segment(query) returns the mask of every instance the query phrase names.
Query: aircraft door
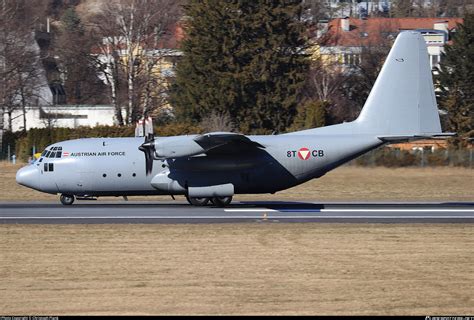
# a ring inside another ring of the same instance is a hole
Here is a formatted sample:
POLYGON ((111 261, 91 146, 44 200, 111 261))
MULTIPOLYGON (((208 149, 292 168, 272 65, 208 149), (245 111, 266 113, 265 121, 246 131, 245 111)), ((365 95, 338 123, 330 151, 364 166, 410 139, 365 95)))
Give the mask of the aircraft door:
POLYGON ((78 191, 81 193, 87 194, 94 190, 94 172, 79 172, 79 180, 77 184, 78 188, 78 191))

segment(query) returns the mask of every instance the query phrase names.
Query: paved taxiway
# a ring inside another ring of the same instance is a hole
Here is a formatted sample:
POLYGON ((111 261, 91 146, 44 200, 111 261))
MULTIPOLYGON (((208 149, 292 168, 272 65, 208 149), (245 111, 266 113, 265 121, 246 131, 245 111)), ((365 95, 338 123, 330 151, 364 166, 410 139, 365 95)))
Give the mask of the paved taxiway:
POLYGON ((474 223, 474 203, 467 202, 459 203, 327 203, 305 202, 236 202, 226 208, 204 207, 193 207, 182 201, 161 201, 153 202, 131 201, 77 201, 74 205, 67 207, 55 202, 0 202, 0 223, 54 223, 58 224, 67 223, 84 223, 88 224, 107 223, 219 223, 242 222, 318 222, 363 223, 371 222, 380 223, 474 223))

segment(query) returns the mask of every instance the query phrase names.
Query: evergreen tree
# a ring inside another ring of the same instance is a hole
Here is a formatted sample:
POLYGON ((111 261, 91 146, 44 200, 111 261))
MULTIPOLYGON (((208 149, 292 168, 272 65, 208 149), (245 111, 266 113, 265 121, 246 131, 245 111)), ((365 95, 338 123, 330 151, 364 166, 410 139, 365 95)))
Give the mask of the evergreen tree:
POLYGON ((438 100, 441 108, 447 111, 445 124, 446 126, 445 131, 456 131, 459 138, 452 141, 454 145, 458 147, 464 145, 467 137, 474 137, 474 30, 474 14, 470 14, 465 17, 464 23, 458 26, 452 44, 445 46, 445 53, 442 54, 439 73, 436 81, 439 89, 438 100))
POLYGON ((63 24, 65 29, 69 32, 76 32, 82 34, 83 34, 84 30, 79 16, 78 16, 74 7, 69 7, 64 13, 61 18, 63 24))
POLYGON ((413 14, 414 9, 413 6, 413 0, 396 0, 392 2, 391 15, 394 17, 411 17, 413 14))
POLYGON ((326 125, 327 112, 326 110, 329 106, 329 102, 325 101, 317 100, 313 100, 299 105, 297 109, 297 114, 294 119, 294 121, 290 129, 292 131, 314 128, 318 127, 322 127, 326 125))
POLYGON ((283 131, 291 123, 296 112, 297 98, 304 81, 308 58, 304 53, 306 42, 304 35, 304 26, 299 18, 302 13, 301 0, 285 1, 258 1, 252 2, 240 0, 225 1, 213 0, 191 1, 185 8, 185 14, 188 18, 185 31, 186 36, 182 44, 184 55, 176 70, 176 80, 172 94, 172 101, 179 115, 197 123, 214 112, 227 113, 243 132, 256 132, 283 131))

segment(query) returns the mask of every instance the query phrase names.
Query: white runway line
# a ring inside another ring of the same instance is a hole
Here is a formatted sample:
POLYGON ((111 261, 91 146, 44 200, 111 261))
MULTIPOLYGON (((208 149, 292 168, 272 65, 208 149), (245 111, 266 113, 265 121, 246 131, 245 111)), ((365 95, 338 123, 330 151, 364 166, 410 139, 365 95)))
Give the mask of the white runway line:
POLYGON ((474 212, 474 209, 293 209, 295 210, 289 209, 283 209, 279 210, 271 209, 262 209, 224 209, 225 212, 474 212))
POLYGON ((277 212, 279 211, 274 209, 260 208, 256 208, 254 209, 250 208, 247 208, 243 209, 224 209, 225 212, 277 212))
POLYGON ((321 212, 474 212, 474 209, 320 209, 321 212))
MULTIPOLYGON (((0 220, 27 220, 29 219, 34 220, 38 219, 45 220, 63 220, 86 219, 130 219, 134 220, 143 219, 177 219, 175 220, 184 219, 212 219, 216 220, 223 219, 262 219, 262 216, 89 216, 91 217, 83 216, 17 216, 19 217, 11 216, 6 216, 4 217, 0 217, 0 220)), ((265 219, 389 219, 387 220, 394 219, 474 219, 474 216, 395 216, 318 216, 296 216, 292 215, 288 216, 274 215, 276 216, 266 216, 265 219)))

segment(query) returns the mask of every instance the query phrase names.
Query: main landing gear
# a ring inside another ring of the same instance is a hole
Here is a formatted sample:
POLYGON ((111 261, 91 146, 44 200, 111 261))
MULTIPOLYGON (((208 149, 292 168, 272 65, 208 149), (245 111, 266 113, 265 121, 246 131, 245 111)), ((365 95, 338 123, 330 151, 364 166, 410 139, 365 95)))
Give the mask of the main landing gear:
POLYGON ((220 197, 204 198, 200 198, 190 197, 186 194, 186 198, 188 202, 192 205, 197 206, 205 206, 209 204, 209 202, 212 202, 212 204, 218 207, 224 207, 230 204, 232 200, 232 196, 226 197, 220 197))
POLYGON ((76 198, 72 195, 66 194, 61 194, 60 198, 60 202, 64 205, 72 205, 75 199, 76 198))

